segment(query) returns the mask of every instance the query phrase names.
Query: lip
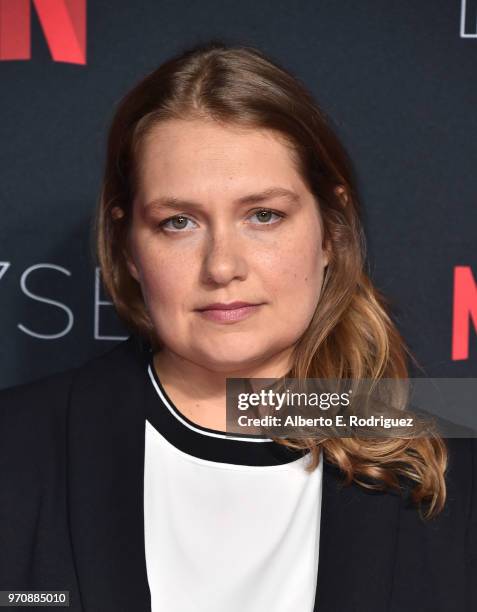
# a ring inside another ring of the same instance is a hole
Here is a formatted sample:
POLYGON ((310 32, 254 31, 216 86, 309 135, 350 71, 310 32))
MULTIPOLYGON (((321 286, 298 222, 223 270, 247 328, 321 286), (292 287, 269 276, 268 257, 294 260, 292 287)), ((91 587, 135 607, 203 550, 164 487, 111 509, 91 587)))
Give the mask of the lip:
POLYGON ((222 305, 210 305, 215 307, 213 308, 209 307, 206 309, 197 311, 201 316, 209 320, 221 323, 234 323, 243 320, 256 312, 262 304, 247 304, 243 306, 232 308, 228 305, 222 305))
POLYGON ((211 310, 229 310, 258 305, 259 304, 254 304, 242 301, 236 301, 228 303, 213 303, 208 305, 203 308, 199 309, 200 311, 211 310))

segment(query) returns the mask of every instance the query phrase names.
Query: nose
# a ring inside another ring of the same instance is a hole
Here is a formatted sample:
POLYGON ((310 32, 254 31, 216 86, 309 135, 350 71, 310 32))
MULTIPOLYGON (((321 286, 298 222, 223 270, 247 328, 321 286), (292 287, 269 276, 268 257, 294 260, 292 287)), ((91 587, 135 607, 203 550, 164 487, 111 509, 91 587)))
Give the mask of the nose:
POLYGON ((202 268, 205 282, 220 285, 225 285, 236 279, 243 280, 246 276, 247 269, 246 258, 247 254, 246 247, 238 235, 234 232, 233 228, 220 226, 211 229, 206 239, 202 268))

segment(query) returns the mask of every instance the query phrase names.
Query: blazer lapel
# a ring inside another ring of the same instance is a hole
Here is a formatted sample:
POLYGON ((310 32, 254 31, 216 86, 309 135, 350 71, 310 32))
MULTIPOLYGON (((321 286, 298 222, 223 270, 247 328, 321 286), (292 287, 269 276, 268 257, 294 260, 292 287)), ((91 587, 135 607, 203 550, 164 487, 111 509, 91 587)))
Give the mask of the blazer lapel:
POLYGON ((145 368, 144 355, 137 338, 133 336, 105 356, 87 363, 80 371, 73 384, 69 413, 68 437, 69 515, 73 551, 83 609, 89 612, 150 612, 151 607, 145 560, 143 509, 144 441, 144 384, 145 368))
POLYGON ((388 609, 392 591, 394 562, 396 554, 400 501, 400 496, 394 493, 372 492, 354 483, 349 486, 341 486, 342 478, 337 468, 325 459, 323 467, 323 482, 318 579, 314 612, 384 612, 388 609))

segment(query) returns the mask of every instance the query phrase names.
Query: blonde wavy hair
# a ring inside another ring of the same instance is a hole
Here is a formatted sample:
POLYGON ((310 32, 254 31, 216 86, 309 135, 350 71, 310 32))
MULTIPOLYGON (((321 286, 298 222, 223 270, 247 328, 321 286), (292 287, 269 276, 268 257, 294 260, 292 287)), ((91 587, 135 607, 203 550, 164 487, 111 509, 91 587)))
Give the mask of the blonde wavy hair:
MULTIPOLYGON (((146 310, 140 286, 130 274, 126 262, 127 242, 137 178, 138 153, 145 134, 159 122, 169 119, 203 118, 250 128, 270 129, 282 135, 290 145, 300 174, 317 201, 323 222, 324 238, 331 246, 331 258, 326 270, 317 308, 307 330, 295 345, 290 378, 406 379, 408 375, 407 356, 415 361, 390 316, 390 304, 373 285, 366 270, 366 249, 356 185, 351 162, 323 112, 303 84, 282 67, 254 48, 225 45, 218 40, 185 51, 165 62, 135 85, 119 103, 109 129, 104 175, 94 228, 97 255, 103 282, 121 319, 131 331, 145 339, 155 351, 161 345, 146 310)), ((436 433, 426 437, 404 437, 360 439, 355 437, 276 439, 282 445, 310 450, 310 471, 317 467, 321 448, 329 461, 342 471, 346 485, 353 481, 370 489, 402 491, 402 479, 412 483, 411 498, 426 519, 436 515, 444 508, 446 496, 445 473, 449 456, 444 440, 436 433)))

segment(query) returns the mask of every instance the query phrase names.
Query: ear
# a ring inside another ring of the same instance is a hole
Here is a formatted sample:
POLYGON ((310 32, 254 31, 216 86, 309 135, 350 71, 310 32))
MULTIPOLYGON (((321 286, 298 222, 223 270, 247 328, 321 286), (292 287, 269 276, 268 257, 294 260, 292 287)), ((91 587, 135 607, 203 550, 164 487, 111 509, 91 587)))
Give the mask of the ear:
POLYGON ((342 185, 337 185, 334 189, 335 194, 337 195, 343 205, 345 206, 348 204, 349 198, 346 188, 342 185))
MULTIPOLYGON (((123 247, 122 253, 127 265, 128 270, 132 277, 139 283, 139 273, 137 268, 129 252, 129 245, 127 244, 123 247)), ((124 209, 120 206, 113 206, 111 209, 111 216, 114 222, 120 222, 120 220, 125 218, 125 213, 124 209)))
POLYGON ((331 258, 331 246, 327 240, 323 245, 322 250, 322 258, 324 266, 325 267, 327 267, 330 262, 331 258))
POLYGON ((129 272, 134 279, 139 283, 140 281, 140 277, 138 269, 133 260, 126 247, 123 250, 123 255, 129 272))

